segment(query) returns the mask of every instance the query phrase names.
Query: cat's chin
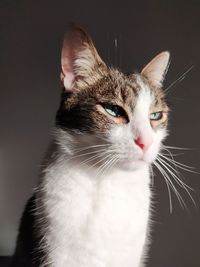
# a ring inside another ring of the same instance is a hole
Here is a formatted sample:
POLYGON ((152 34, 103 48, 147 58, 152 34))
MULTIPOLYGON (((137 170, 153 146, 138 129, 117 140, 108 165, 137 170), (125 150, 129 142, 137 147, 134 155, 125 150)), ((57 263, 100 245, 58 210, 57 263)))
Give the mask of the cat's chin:
POLYGON ((134 160, 124 160, 119 162, 118 166, 123 169, 126 170, 132 171, 144 168, 147 168, 145 167, 151 164, 143 159, 136 159, 134 160))

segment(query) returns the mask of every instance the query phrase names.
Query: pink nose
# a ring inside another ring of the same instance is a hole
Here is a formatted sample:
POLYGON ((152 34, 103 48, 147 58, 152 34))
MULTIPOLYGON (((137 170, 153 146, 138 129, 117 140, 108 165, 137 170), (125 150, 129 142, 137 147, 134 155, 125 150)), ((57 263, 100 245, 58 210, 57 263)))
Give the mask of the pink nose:
POLYGON ((140 138, 136 138, 138 139, 134 140, 137 145, 143 150, 145 146, 142 142, 140 138))

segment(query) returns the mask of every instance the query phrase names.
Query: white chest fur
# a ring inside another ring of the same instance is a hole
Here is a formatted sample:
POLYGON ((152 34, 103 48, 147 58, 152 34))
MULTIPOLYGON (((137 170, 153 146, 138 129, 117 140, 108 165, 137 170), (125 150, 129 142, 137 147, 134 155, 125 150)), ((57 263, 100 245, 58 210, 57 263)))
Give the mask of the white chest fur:
POLYGON ((148 166, 134 171, 123 171, 119 170, 101 177, 97 177, 94 172, 88 172, 62 162, 52 167, 47 170, 42 186, 44 194, 44 205, 45 213, 48 218, 48 227, 46 231, 46 242, 48 250, 48 261, 52 267, 119 267, 123 266, 130 267, 136 267, 141 266, 143 250, 146 237, 150 199, 148 166))

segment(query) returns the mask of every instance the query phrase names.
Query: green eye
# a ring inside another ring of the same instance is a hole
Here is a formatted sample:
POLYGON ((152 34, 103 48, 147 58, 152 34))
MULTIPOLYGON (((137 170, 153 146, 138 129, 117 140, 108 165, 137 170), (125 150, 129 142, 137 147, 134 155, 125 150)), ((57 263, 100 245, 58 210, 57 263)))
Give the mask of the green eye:
POLYGON ((163 113, 161 112, 153 112, 155 113, 151 113, 150 116, 150 120, 155 120, 156 121, 162 119, 163 115, 163 113))
POLYGON ((123 116, 123 112, 121 107, 114 105, 110 105, 106 104, 105 106, 104 104, 104 110, 105 108, 106 112, 112 116, 116 117, 120 117, 123 116))

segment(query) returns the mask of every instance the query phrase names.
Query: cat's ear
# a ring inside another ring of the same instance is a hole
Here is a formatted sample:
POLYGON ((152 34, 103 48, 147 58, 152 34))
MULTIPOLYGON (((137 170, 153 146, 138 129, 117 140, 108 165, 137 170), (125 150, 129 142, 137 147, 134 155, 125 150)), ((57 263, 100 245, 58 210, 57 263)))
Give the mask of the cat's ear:
POLYGON ((161 87, 169 66, 170 53, 167 51, 163 51, 165 52, 162 52, 152 59, 143 69, 141 73, 141 75, 147 79, 152 85, 157 87, 161 87))
POLYGON ((103 67, 105 67, 105 63, 101 59, 97 52, 91 39, 84 30, 77 26, 71 26, 65 35, 61 56, 61 73, 60 78, 63 83, 66 90, 71 91, 78 88, 82 87, 87 84, 90 84, 91 80, 98 76, 93 75, 95 71, 97 72, 103 67))

